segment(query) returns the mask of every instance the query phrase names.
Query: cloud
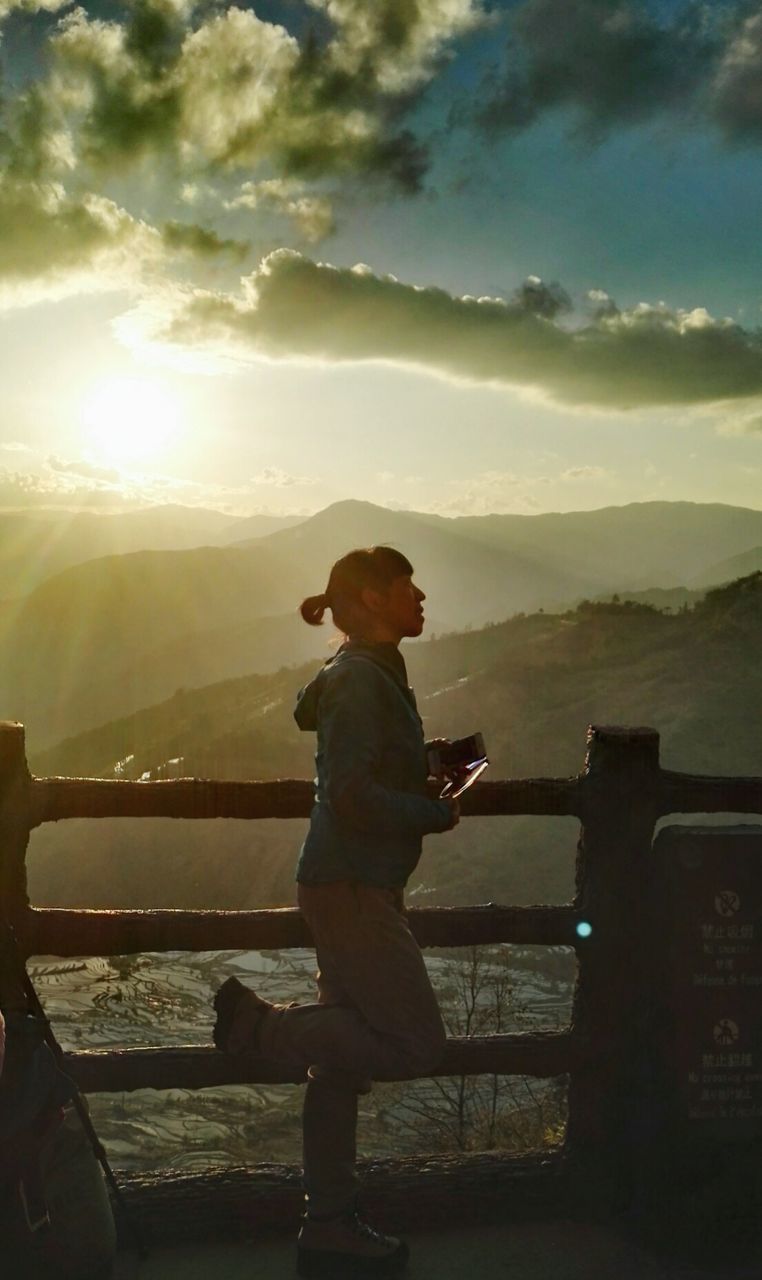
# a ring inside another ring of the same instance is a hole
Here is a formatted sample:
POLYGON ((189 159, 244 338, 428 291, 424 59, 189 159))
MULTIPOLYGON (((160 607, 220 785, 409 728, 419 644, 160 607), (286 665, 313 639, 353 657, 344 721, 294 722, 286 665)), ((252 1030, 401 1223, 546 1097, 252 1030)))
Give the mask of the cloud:
POLYGON ((444 516, 471 515, 486 515, 494 513, 533 513, 547 504, 539 499, 534 491, 539 485, 544 487, 561 483, 608 478, 609 474, 602 466, 583 465, 568 468, 557 474, 531 474, 519 475, 510 470, 491 469, 478 473, 465 482, 458 480, 449 483, 456 491, 454 496, 439 500, 431 506, 431 510, 444 516))
POLYGON ((214 230, 195 224, 190 224, 171 220, 163 224, 161 235, 166 246, 173 250, 184 251, 196 257, 207 258, 223 254, 227 254, 238 260, 242 259, 250 249, 249 241, 220 237, 214 230))
POLYGON ((510 471, 491 469, 475 475, 463 484, 459 481, 452 482, 457 491, 454 496, 437 500, 430 507, 431 512, 445 516, 480 515, 533 511, 536 505, 535 500, 526 490, 529 482, 510 471))
MULTIPOLYGON (((400 0, 372 5, 365 0, 308 0, 312 13, 298 35, 244 7, 197 6, 194 0, 132 0, 122 7, 108 6, 105 17, 77 6, 52 21, 40 50, 39 74, 7 89, 0 105, 0 279, 4 303, 133 284, 148 259, 167 268, 173 256, 242 255, 243 242, 169 215, 168 201, 197 205, 220 183, 226 194, 235 182, 240 190, 225 207, 284 215, 304 242, 315 244, 334 231, 333 199, 308 185, 319 180, 379 179, 411 195, 419 190, 429 161, 425 148, 404 121, 458 40, 485 21, 480 0, 400 0), (165 220, 156 226, 127 208, 138 188, 132 180, 149 174, 165 220), (127 206, 122 209, 104 193, 116 177, 127 206)), ((0 18, 14 10, 57 12, 68 7, 62 0, 0 0, 0 18)))
POLYGON ((0 21, 13 12, 18 12, 30 14, 42 12, 56 12, 71 5, 74 0, 0 0, 0 21))
MULTIPOLYGON (((262 486, 268 486, 274 493, 301 486, 318 484, 312 477, 291 476, 277 467, 270 467, 240 485, 205 483, 160 473, 127 472, 99 465, 87 458, 65 459, 55 454, 39 459, 29 459, 29 470, 23 471, 0 466, 0 509, 23 509, 34 508, 71 510, 86 509, 117 511, 167 504, 209 508, 245 515, 267 510, 274 514, 310 514, 302 508, 280 502, 277 510, 271 505, 262 505, 262 486)), ((27 454, 35 454, 33 449, 24 449, 27 454)))
POLYGON ((81 196, 70 196, 59 182, 42 182, 0 177, 0 304, 35 301, 42 297, 57 298, 74 291, 96 291, 123 287, 160 263, 163 256, 161 239, 157 231, 104 196, 88 193, 81 196))
POLYGON ((719 421, 717 428, 719 434, 729 436, 762 435, 762 402, 756 401, 738 411, 730 413, 719 421))
POLYGON ((547 319, 554 319, 557 315, 572 311, 572 302, 565 290, 557 283, 546 284, 538 277, 533 275, 528 277, 516 291, 514 295, 515 301, 522 310, 547 319))
POLYGON ((587 301, 594 320, 598 321, 619 316, 619 309, 614 301, 605 290, 595 288, 587 291, 587 301))
POLYGON ((762 82, 762 14, 758 13, 747 18, 729 41, 717 66, 711 86, 710 98, 713 115, 724 134, 732 141, 762 142, 762 94, 759 87, 762 82))
POLYGON ((312 8, 325 13, 334 24, 336 33, 327 50, 328 61, 335 78, 344 77, 343 92, 356 94, 369 85, 387 94, 406 93, 428 80, 436 70, 448 44, 474 30, 487 20, 483 6, 474 0, 416 0, 412 3, 370 3, 366 0, 307 0, 312 8))
POLYGON ((278 488, 296 486, 310 486, 320 482, 315 477, 293 475, 286 472, 281 468, 276 466, 267 466, 259 473, 251 477, 250 484, 256 486, 273 486, 278 488))
POLYGON ((613 309, 577 327, 540 314, 520 291, 512 300, 453 296, 441 289, 404 284, 389 276, 375 276, 367 266, 340 268, 314 262, 285 248, 266 257, 255 272, 244 278, 239 296, 200 290, 166 292, 131 313, 122 321, 121 332, 134 342, 162 342, 236 360, 269 358, 327 362, 374 361, 417 367, 445 378, 523 388, 561 404, 616 409, 736 400, 762 393, 762 335, 748 332, 728 319, 715 319, 702 308, 686 311, 642 303, 628 310, 613 309))
POLYGON ((282 213, 292 220, 304 239, 312 244, 324 239, 336 229, 332 202, 326 195, 306 194, 304 184, 292 179, 266 179, 258 182, 247 181, 242 184, 238 195, 224 202, 224 207, 229 210, 245 209, 251 211, 263 209, 282 213))
POLYGON ((757 88, 762 61, 760 16, 749 16, 748 0, 731 0, 719 6, 684 0, 668 7, 644 0, 523 0, 508 15, 509 37, 502 68, 492 70, 483 87, 483 99, 474 115, 487 133, 528 128, 547 112, 563 109, 571 111, 580 130, 595 141, 617 124, 636 124, 666 113, 681 113, 688 124, 702 118, 711 121, 728 136, 762 135, 762 103, 757 88))
POLYGON ((314 177, 323 174, 381 174, 408 191, 417 190, 427 161, 423 148, 399 122, 399 115, 412 105, 411 95, 432 78, 447 47, 484 20, 478 0, 418 0, 414 3, 369 5, 366 0, 309 0, 328 21, 321 39, 309 25, 302 43, 279 24, 262 19, 251 10, 233 6, 194 21, 189 10, 160 0, 135 0, 124 21, 96 19, 80 8, 63 18, 49 46, 53 69, 48 88, 77 138, 80 152, 88 163, 107 170, 155 153, 167 153, 180 168, 250 169, 267 161, 281 177, 314 177))
POLYGON ((697 85, 712 47, 701 36, 698 21, 687 19, 668 27, 656 12, 640 0, 548 0, 527 0, 515 10, 506 65, 478 117, 487 131, 527 127, 545 111, 562 107, 574 107, 590 130, 606 128, 617 120, 633 122, 680 103, 697 85))
POLYGON ((46 460, 47 465, 52 471, 108 484, 118 483, 122 478, 121 474, 118 470, 111 468, 105 468, 81 459, 72 461, 62 459, 55 455, 50 455, 46 460))
POLYGON ((606 468, 596 465, 583 465, 568 468, 559 475, 558 479, 562 481, 597 480, 608 478, 609 474, 606 468))
POLYGON ((84 477, 76 473, 61 473, 55 468, 48 465, 40 472, 22 472, 0 467, 0 508, 57 507, 71 508, 109 506, 118 505, 124 501, 124 496, 115 486, 107 485, 91 477, 84 477))
POLYGON ((3 103, 6 128, 0 131, 0 307, 63 297, 70 293, 110 290, 135 284, 145 273, 161 266, 168 256, 159 231, 142 218, 134 216, 105 195, 91 190, 73 174, 78 162, 73 136, 51 95, 40 83, 33 83, 14 98, 8 95, 3 103))

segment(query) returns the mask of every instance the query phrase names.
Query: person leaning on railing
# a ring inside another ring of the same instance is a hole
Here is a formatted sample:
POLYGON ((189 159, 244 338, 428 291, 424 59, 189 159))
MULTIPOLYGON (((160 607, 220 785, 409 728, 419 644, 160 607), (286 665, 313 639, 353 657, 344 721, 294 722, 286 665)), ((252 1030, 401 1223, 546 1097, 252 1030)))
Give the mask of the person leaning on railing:
POLYGON ((370 1080, 426 1075, 436 1067, 445 1049, 445 1030, 421 953, 407 922, 402 892, 420 857, 423 835, 452 829, 460 819, 457 800, 432 799, 427 793, 426 742, 399 645, 402 638, 419 636, 424 628, 423 592, 413 581, 411 563, 395 549, 379 546, 349 552, 333 566, 325 593, 304 600, 300 610, 306 622, 319 626, 327 608, 346 640, 298 696, 295 718, 301 729, 317 731, 315 805, 297 866, 298 904, 311 930, 318 957, 318 1003, 286 1006, 270 1004, 231 977, 215 996, 215 1044, 227 1052, 253 1051, 307 1073, 303 1123, 306 1212, 299 1233, 297 1263, 302 1276, 386 1274, 405 1266, 408 1245, 369 1227, 357 1216, 356 1132, 358 1095, 370 1090, 370 1080))

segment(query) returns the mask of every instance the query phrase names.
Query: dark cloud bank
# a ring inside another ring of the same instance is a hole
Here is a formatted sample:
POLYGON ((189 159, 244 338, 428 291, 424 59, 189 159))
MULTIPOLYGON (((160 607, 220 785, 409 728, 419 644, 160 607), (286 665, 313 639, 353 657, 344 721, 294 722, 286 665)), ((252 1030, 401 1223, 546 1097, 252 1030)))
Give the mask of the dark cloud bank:
POLYGON ((469 113, 489 135, 526 128, 550 110, 571 110, 578 129, 594 142, 618 125, 635 124, 664 115, 681 115, 686 124, 710 123, 729 141, 762 141, 762 12, 759 3, 748 0, 686 0, 670 6, 651 0, 525 0, 505 13, 508 33, 503 60, 485 78, 480 105, 469 113))
POLYGON ((682 312, 643 304, 623 312, 599 290, 592 296, 593 318, 577 326, 563 319, 570 303, 559 285, 546 286, 534 276, 509 300, 453 296, 440 289, 416 287, 373 274, 368 267, 341 269, 314 262, 293 251, 281 250, 269 256, 257 271, 244 280, 241 297, 197 291, 183 295, 163 319, 150 321, 153 339, 275 358, 304 358, 331 361, 384 361, 421 368, 451 378, 537 389, 560 403, 620 409, 657 405, 699 404, 762 394, 762 338, 727 320, 711 318, 704 309, 682 312))

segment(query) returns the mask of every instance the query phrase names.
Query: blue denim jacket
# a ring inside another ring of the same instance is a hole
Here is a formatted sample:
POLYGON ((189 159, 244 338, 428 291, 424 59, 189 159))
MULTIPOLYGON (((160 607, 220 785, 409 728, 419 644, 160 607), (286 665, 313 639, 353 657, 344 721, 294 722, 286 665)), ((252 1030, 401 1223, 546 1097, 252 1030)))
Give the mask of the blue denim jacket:
POLYGON ((427 769, 423 730, 412 689, 407 684, 404 662, 393 645, 347 642, 298 695, 295 718, 301 730, 317 730, 316 790, 309 831, 301 850, 296 879, 308 885, 348 879, 384 888, 403 888, 419 859, 423 834, 445 831, 452 821, 449 804, 426 795, 427 769))

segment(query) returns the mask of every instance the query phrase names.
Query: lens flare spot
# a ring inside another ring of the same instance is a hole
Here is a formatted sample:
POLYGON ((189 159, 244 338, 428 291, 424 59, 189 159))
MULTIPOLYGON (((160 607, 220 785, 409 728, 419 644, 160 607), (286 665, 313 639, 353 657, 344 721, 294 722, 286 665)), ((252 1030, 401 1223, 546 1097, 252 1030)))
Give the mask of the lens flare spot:
POLYGON ((577 923, 576 928, 577 936, 583 939, 586 939, 590 937, 593 931, 592 926, 589 922, 582 920, 577 923))

